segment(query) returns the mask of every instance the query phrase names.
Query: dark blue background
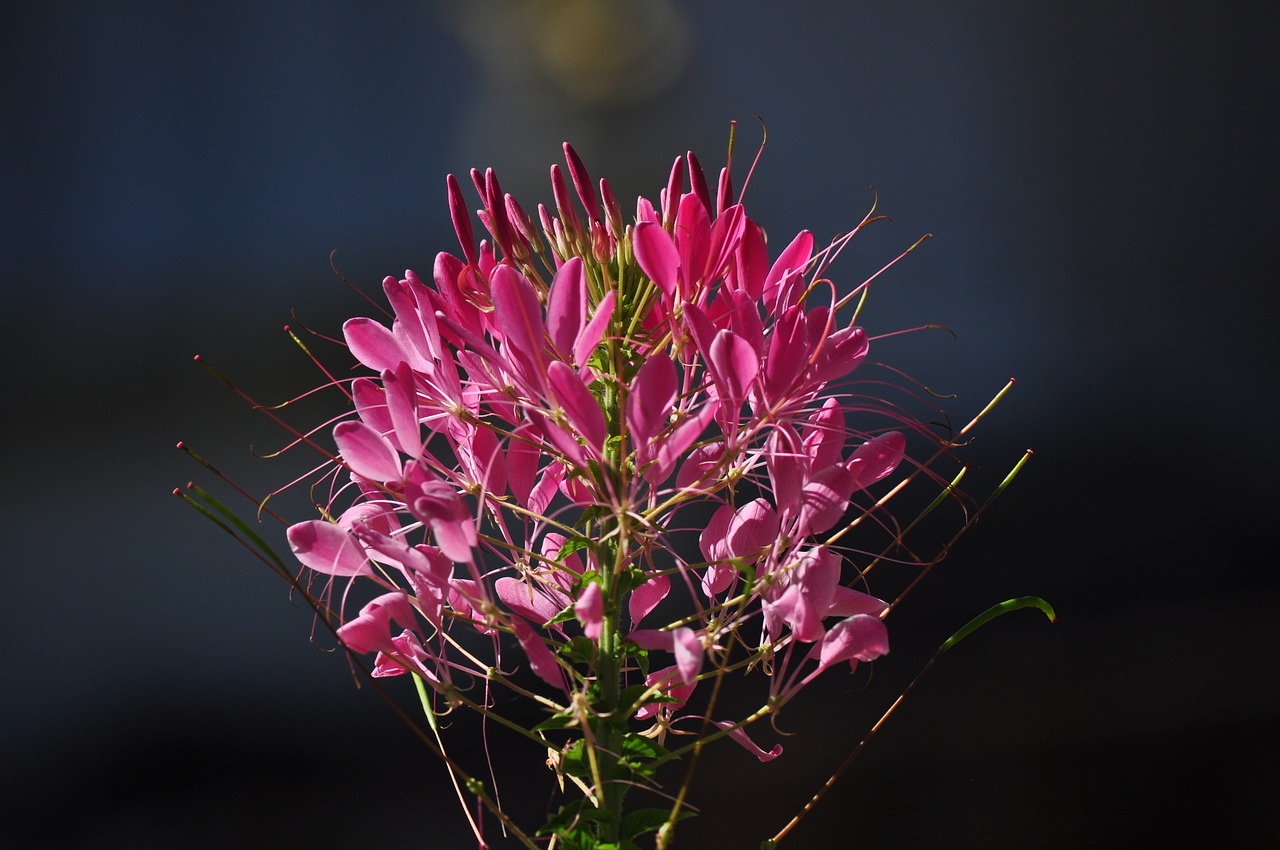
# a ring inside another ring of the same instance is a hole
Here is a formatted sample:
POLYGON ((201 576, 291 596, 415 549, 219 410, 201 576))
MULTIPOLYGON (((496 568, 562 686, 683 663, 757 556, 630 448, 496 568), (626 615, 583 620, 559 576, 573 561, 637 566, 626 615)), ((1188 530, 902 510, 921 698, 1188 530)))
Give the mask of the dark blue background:
MULTIPOLYGON (((1280 792, 1273 628, 1279 597, 1270 497, 1276 480, 1274 335, 1276 14, 1245 3, 635 3, 483 1, 465 4, 227 3, 194 7, 158 2, 11 4, 5 10, 0 246, 7 379, 0 733, 7 826, 28 831, 32 846, 469 846, 444 774, 371 691, 354 689, 342 658, 309 647, 310 617, 268 572, 169 493, 202 471, 172 446, 182 438, 259 493, 306 469, 301 460, 256 461, 246 448, 278 449, 283 436, 190 361, 198 352, 263 400, 282 400, 322 379, 279 329, 299 320, 328 332, 365 307, 329 270, 329 257, 364 289, 453 248, 443 175, 489 165, 528 208, 551 199, 545 176, 565 139, 626 198, 656 194, 674 157, 692 148, 710 170, 721 164, 730 119, 739 120, 738 179, 767 123, 769 139, 747 203, 779 245, 802 227, 825 239, 858 221, 877 192, 887 215, 833 270, 854 283, 927 231, 935 237, 876 285, 866 318, 873 331, 940 321, 956 331, 888 340, 876 353, 955 398, 950 408, 962 419, 1014 374, 1019 387, 980 430, 972 455, 991 481, 1030 446, 1037 454, 1015 486, 892 623, 895 649, 870 682, 827 682, 782 720, 788 755, 762 766, 737 751, 714 752, 703 765, 705 817, 683 829, 681 846, 753 847, 782 825, 947 635, 991 601, 1034 592, 1052 600, 1061 618, 1053 628, 1029 614, 1000 621, 946 658, 790 843, 804 846, 1080 847, 1207 839, 1232 846, 1280 841, 1270 809, 1280 792)), ((538 753, 510 751, 526 768, 503 788, 516 810, 539 813, 547 797, 538 753)), ((478 732, 459 719, 455 745, 468 757, 478 732)))

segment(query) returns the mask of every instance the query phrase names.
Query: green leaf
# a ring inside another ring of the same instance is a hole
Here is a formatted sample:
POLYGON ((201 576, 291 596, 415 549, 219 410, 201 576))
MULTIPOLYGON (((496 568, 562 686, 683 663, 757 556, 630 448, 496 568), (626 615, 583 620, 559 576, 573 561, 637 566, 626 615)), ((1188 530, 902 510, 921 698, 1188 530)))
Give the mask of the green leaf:
POLYGON ((585 752, 584 741, 580 739, 575 741, 562 751, 562 768, 566 774, 580 778, 588 776, 590 772, 589 763, 585 752))
POLYGON ((580 635, 572 638, 560 648, 561 653, 572 660, 586 664, 590 664, 596 656, 596 643, 591 639, 580 635))
MULTIPOLYGON (((638 684, 624 688, 619 695, 618 705, 628 710, 627 713, 632 714, 641 707, 638 703, 642 695, 649 690, 648 686, 642 684, 638 684)), ((657 701, 656 698, 651 701, 657 701)))
POLYGON ((619 592, 624 593, 632 591, 644 584, 647 580, 648 576, 643 569, 634 566, 627 569, 620 577, 619 592))
POLYGON ((626 653, 628 657, 634 660, 642 675, 647 677, 649 673, 649 657, 648 650, 642 649, 629 642, 626 646, 626 653))
POLYGON ((576 718, 570 714, 561 712, 553 715, 534 727, 531 731, 540 732, 570 728, 576 722, 576 718))
POLYGON ((1052 606, 1040 597, 1029 596, 1012 599, 993 606, 972 620, 943 643, 938 650, 939 655, 949 650, 969 635, 996 618, 1010 612, 1024 608, 1033 607, 1042 611, 1051 622, 1056 622, 1056 614, 1052 606))
MULTIPOLYGON (((657 831, 670 817, 670 810, 653 808, 638 810, 624 816, 621 825, 621 834, 623 838, 628 840, 637 838, 649 832, 657 831)), ((692 811, 684 809, 678 813, 676 821, 683 820, 694 815, 692 811)))
POLYGON ((636 733, 627 733, 622 740, 622 753, 624 757, 655 759, 669 755, 669 751, 651 739, 636 733))
POLYGON ((573 606, 571 605, 561 610, 558 614, 544 624, 545 627, 564 622, 570 621, 576 619, 576 614, 573 606))
POLYGON ((558 553, 558 560, 561 562, 571 554, 580 550, 591 548, 593 541, 583 537, 573 537, 564 543, 558 553))

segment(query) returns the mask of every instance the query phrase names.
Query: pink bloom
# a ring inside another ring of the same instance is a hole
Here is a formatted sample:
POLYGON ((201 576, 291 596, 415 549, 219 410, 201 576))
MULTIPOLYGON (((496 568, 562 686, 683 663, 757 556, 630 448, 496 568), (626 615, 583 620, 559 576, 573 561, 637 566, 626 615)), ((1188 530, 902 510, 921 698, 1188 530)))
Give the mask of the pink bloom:
MULTIPOLYGON (((338 604, 339 638, 352 653, 375 653, 374 676, 393 677, 411 671, 456 698, 470 683, 483 683, 487 710, 533 688, 563 717, 600 710, 599 693, 634 686, 648 663, 662 662, 643 682, 665 696, 638 709, 661 735, 681 719, 697 682, 732 669, 769 677, 768 693, 784 701, 836 664, 873 660, 889 651, 884 601, 858 590, 876 553, 895 547, 890 563, 910 558, 876 492, 907 456, 908 440, 933 439, 902 403, 876 399, 877 379, 862 380, 871 344, 864 329, 836 318, 849 315, 827 271, 850 237, 823 248, 802 230, 771 259, 763 228, 736 199, 727 167, 710 183, 692 154, 678 158, 655 199, 638 198, 629 222, 606 180, 593 184, 580 157, 565 145, 565 168, 551 168, 553 207, 525 208, 501 190, 493 171, 472 170, 479 232, 458 179, 446 182, 448 209, 459 247, 436 255, 430 276, 385 277, 386 321, 357 317, 343 324, 342 337, 360 368, 353 377, 334 369, 353 409, 331 427, 336 456, 328 457, 311 492, 326 500, 319 517, 288 527, 288 542, 300 564, 331 582, 373 583, 377 596, 354 615, 338 604), (502 656, 513 636, 537 682, 515 687, 502 656), (611 636, 626 635, 611 663, 597 668, 611 636), (619 671, 616 682, 599 682, 600 669, 619 671), (573 618, 593 645, 573 636, 573 618)), ((763 762, 779 756, 781 747, 763 750, 732 720, 712 722, 763 762)), ((308 431, 304 440, 323 447, 328 437, 308 431)))

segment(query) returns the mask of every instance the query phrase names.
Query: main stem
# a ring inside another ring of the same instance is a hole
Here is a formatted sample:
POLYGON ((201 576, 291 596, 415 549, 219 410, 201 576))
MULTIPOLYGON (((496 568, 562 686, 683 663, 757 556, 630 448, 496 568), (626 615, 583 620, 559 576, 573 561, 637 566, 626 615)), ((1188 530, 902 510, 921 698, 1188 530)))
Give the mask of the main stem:
POLYGON ((616 592, 617 580, 614 569, 617 558, 618 544, 615 540, 607 546, 603 554, 600 575, 601 590, 606 603, 598 646, 598 657, 596 666, 598 697, 597 757, 600 765, 602 787, 598 791, 601 808, 610 815, 602 824, 601 839, 607 842, 619 842, 623 797, 626 787, 622 781, 620 759, 626 720, 619 716, 622 672, 621 642, 619 631, 620 594, 616 592))

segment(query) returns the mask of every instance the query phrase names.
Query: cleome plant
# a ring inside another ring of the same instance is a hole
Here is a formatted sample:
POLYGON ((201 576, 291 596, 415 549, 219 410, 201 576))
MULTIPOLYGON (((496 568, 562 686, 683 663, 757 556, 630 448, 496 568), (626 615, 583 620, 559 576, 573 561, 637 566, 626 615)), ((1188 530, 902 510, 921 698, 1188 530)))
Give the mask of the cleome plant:
MULTIPOLYGON (((1012 380, 964 428, 950 428, 928 389, 869 359, 872 340, 858 323, 873 280, 917 245, 856 286, 841 287, 829 276, 836 259, 877 216, 873 212, 825 246, 804 230, 775 252, 733 188, 731 132, 728 161, 711 186, 693 152, 677 158, 655 202, 641 197, 627 220, 607 180, 595 184, 572 147, 550 172, 554 205, 527 213, 490 172, 470 172, 486 237, 478 241, 462 185, 449 175, 446 195, 461 254, 439 253, 427 279, 412 272, 383 280, 384 316, 350 318, 341 329, 355 371, 323 366, 326 391, 344 395, 347 413, 335 423, 298 429, 281 419, 283 406, 256 405, 294 435, 289 449, 318 452, 319 465, 307 479, 317 514, 289 523, 248 492, 261 518, 279 519, 294 561, 279 556, 270 536, 197 484, 176 492, 278 571, 444 765, 480 848, 490 820, 521 847, 605 850, 671 845, 678 821, 694 812, 695 770, 702 748, 723 739, 767 763, 783 751, 758 744, 767 723, 818 677, 872 662, 889 652, 888 617, 1022 468, 1029 451, 981 503, 960 490, 962 449, 976 423, 1012 387, 1012 380), (541 824, 516 824, 500 804, 499 780, 450 756, 440 718, 458 710, 475 712, 521 736, 554 773, 557 800, 541 824), (962 506, 962 518, 949 542, 924 556, 913 541, 921 522, 946 501, 962 506), (727 715, 721 695, 732 679, 757 694, 755 710, 727 715), (412 680, 419 706, 406 710, 381 679, 412 680), (538 712, 535 724, 512 719, 510 694, 538 712), (904 517, 894 516, 907 491, 932 491, 904 517)), ((1027 597, 995 605, 943 644, 938 655, 994 616, 1026 606, 1054 614, 1042 599, 1027 597)), ((831 785, 832 776, 800 814, 762 845, 775 848, 831 785)))

